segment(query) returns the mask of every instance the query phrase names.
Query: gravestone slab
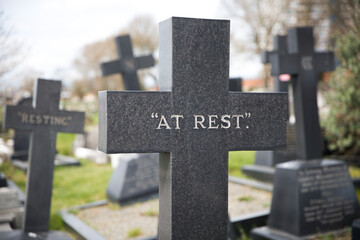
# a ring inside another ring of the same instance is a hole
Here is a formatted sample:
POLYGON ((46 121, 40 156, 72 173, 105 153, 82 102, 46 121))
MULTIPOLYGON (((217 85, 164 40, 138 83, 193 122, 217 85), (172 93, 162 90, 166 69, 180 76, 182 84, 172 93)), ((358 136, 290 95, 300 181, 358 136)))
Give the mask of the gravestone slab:
POLYGON ((57 132, 79 133, 83 132, 84 120, 85 116, 83 112, 75 112, 59 110, 59 104, 61 88, 61 81, 55 81, 42 79, 38 79, 35 83, 34 92, 33 107, 10 106, 6 105, 4 113, 4 127, 30 131, 32 132, 30 141, 29 168, 27 174, 27 182, 24 226, 23 230, 26 232, 44 232, 48 231, 49 224, 51 197, 56 140, 57 132))
POLYGON ((114 171, 109 182, 107 189, 107 196, 110 201, 122 204, 143 200, 153 195, 157 195, 159 182, 158 181, 159 176, 158 163, 159 154, 154 153, 152 154, 133 154, 127 159, 119 160, 118 166, 114 171))
POLYGON ((117 60, 101 64, 101 68, 102 70, 103 76, 106 76, 117 73, 121 73, 123 77, 125 89, 128 90, 140 90, 140 86, 137 74, 138 69, 146 68, 154 66, 155 62, 153 56, 149 55, 138 57, 134 57, 133 52, 131 40, 129 35, 125 35, 115 38, 115 39, 119 60, 117 60))
MULTIPOLYGON (((355 191, 346 165, 340 161, 328 159, 308 161, 301 160, 284 163, 277 166, 274 182, 273 196, 268 228, 266 229, 257 229, 252 232, 258 235, 266 231, 271 232, 275 236, 279 236, 275 230, 280 230, 289 234, 294 237, 301 237, 341 229, 352 224, 353 220, 359 217, 359 206, 357 200, 355 191)), ((274 237, 265 239, 278 239, 274 237)))
POLYGON ((228 228, 227 200, 228 190, 228 151, 238 150, 277 149, 285 146, 287 111, 287 95, 280 93, 249 93, 229 92, 229 46, 230 28, 229 21, 200 19, 178 18, 174 17, 160 24, 160 92, 150 92, 104 91, 99 93, 99 149, 107 153, 159 153, 159 239, 226 239, 228 228))
MULTIPOLYGON (((23 161, 27 161, 28 157, 29 145, 31 135, 31 131, 27 131, 15 130, 14 133, 14 153, 12 154, 11 159, 16 160, 23 161)), ((17 106, 20 106, 27 107, 31 108, 33 100, 30 96, 29 98, 24 98, 20 100, 17 104, 17 106)))

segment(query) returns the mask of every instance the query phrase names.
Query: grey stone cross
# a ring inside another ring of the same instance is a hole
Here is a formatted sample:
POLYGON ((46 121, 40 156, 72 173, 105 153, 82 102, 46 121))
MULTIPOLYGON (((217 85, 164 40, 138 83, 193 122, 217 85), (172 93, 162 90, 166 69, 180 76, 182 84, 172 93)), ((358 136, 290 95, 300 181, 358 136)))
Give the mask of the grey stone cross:
POLYGON ((84 119, 85 115, 83 112, 63 111, 59 110, 59 104, 61 88, 61 81, 57 81, 38 79, 35 84, 34 90, 33 107, 23 106, 5 106, 4 127, 14 129, 31 131, 31 135, 29 155, 29 167, 27 173, 27 182, 25 212, 24 226, 23 227, 25 232, 43 232, 48 231, 49 223, 52 188, 56 141, 57 132, 78 133, 83 133, 84 119))
POLYGON ((141 90, 137 74, 137 70, 140 69, 149 67, 154 66, 154 59, 152 55, 148 55, 139 57, 134 57, 133 52, 131 40, 129 35, 120 36, 115 38, 119 60, 115 60, 110 62, 100 64, 102 70, 103 76, 106 76, 117 73, 121 73, 123 77, 125 89, 128 90, 141 90))
POLYGON ((159 239, 226 239, 228 218, 228 151, 236 150, 277 149, 286 145, 287 95, 283 93, 251 93, 229 92, 229 40, 230 22, 225 20, 215 20, 180 18, 175 17, 160 23, 160 92, 103 91, 99 93, 99 149, 107 153, 160 152, 159 163, 159 239))
POLYGON ((272 65, 271 75, 287 74, 291 74, 294 96, 295 113, 296 123, 296 140, 297 154, 300 159, 314 159, 322 157, 322 149, 323 145, 319 121, 317 103, 317 85, 319 77, 318 74, 322 72, 330 71, 334 69, 334 57, 333 52, 314 52, 314 40, 312 27, 300 27, 290 29, 288 33, 288 54, 272 54, 270 57, 270 62, 272 65))

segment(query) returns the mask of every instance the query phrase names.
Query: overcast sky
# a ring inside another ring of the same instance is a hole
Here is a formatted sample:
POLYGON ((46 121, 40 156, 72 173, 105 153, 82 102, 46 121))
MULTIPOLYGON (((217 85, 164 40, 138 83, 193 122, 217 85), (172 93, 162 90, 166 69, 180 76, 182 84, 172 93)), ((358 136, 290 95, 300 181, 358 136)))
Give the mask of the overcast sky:
MULTIPOLYGON (((43 78, 53 78, 66 77, 74 59, 80 52, 83 46, 89 43, 103 39, 118 32, 130 22, 136 15, 152 15, 157 23, 173 16, 204 18, 227 18, 220 14, 219 8, 222 0, 126 0, 8 0, 0 0, 1 6, 6 18, 6 26, 12 28, 12 36, 23 43, 26 54, 25 61, 17 71, 26 68, 33 69, 41 72, 43 78)), ((241 65, 243 70, 233 67, 230 75, 246 75, 246 77, 253 77, 257 75, 258 66, 244 61, 241 65)))

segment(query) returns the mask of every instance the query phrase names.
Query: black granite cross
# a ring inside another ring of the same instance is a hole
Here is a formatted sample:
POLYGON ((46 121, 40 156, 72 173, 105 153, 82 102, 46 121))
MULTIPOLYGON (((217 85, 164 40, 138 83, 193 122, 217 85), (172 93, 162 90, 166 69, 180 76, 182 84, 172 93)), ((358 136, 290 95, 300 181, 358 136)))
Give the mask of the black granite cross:
POLYGON ((33 108, 25 106, 5 106, 4 127, 14 129, 32 131, 31 135, 29 155, 29 166, 27 174, 26 204, 25 209, 25 216, 23 229, 27 232, 41 232, 48 231, 49 223, 53 174, 57 132, 78 133, 82 133, 84 124, 84 112, 79 112, 63 111, 59 110, 59 104, 61 88, 61 81, 57 81, 38 79, 34 88, 34 95, 33 108))
POLYGON ((102 70, 103 76, 106 76, 117 73, 121 73, 123 77, 125 89, 128 90, 141 90, 137 74, 137 70, 143 68, 154 66, 154 59, 152 55, 148 55, 139 57, 134 57, 133 52, 131 40, 129 35, 120 36, 115 38, 119 60, 117 60, 101 64, 101 68, 102 70))
POLYGON ((272 65, 272 75, 288 74, 292 75, 292 81, 294 96, 295 113, 296 123, 296 140, 297 154, 300 159, 314 159, 322 157, 322 149, 323 145, 319 121, 317 103, 317 85, 319 77, 318 74, 322 72, 330 71, 334 69, 334 57, 333 52, 314 52, 314 40, 312 27, 300 27, 290 29, 288 33, 288 54, 271 54, 270 61, 272 65))
POLYGON ((287 95, 283 93, 251 93, 229 92, 229 38, 230 22, 225 20, 214 20, 179 18, 172 18, 160 23, 160 92, 150 92, 104 91, 99 93, 99 149, 107 153, 152 152, 160 152, 159 163, 159 239, 226 239, 228 218, 227 212, 228 202, 228 151, 237 150, 275 149, 286 145, 287 95))

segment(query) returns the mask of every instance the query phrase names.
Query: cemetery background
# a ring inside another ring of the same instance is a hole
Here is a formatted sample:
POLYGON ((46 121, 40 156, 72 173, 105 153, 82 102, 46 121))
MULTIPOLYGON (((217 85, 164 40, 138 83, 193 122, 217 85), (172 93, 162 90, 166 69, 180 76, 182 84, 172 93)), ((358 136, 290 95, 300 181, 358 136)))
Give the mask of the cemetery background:
MULTIPOLYGON (((334 79, 330 81, 330 85, 322 82, 320 87, 328 91, 329 87, 336 89, 341 93, 329 91, 328 96, 328 106, 331 110, 329 114, 335 116, 328 120, 322 116, 323 124, 329 130, 325 132, 329 143, 330 153, 335 153, 345 159, 350 159, 343 153, 348 153, 355 157, 351 160, 357 160, 356 156, 359 150, 359 134, 356 130, 360 129, 357 116, 359 116, 359 91, 355 91, 360 89, 358 77, 344 78, 343 76, 348 74, 348 70, 341 69, 335 73, 334 79), (343 138, 337 134, 347 130, 338 129, 338 120, 349 123, 348 128, 355 130, 355 134, 343 138), (340 105, 346 102, 350 105, 350 109, 340 105), (334 93, 338 101, 333 101, 334 93), (340 104, 336 106, 330 106, 333 104, 340 104), (350 82, 343 79, 350 79, 350 82)), ((105 190, 113 169, 108 165, 97 165, 85 160, 81 160, 82 168, 70 168, 60 167, 55 170, 51 225, 51 229, 63 229, 59 215, 55 213, 61 209, 98 200, 105 199, 105 190), (68 179, 69 174, 75 178, 68 179)), ((116 59, 116 53, 113 38, 110 37, 103 41, 91 44, 85 47, 82 55, 75 61, 82 74, 81 80, 75 81, 71 90, 73 97, 64 98, 62 104, 67 109, 86 110, 87 115, 86 129, 97 125, 97 103, 93 93, 100 89, 121 89, 121 76, 115 76, 101 78, 96 66, 102 60, 116 59), (106 53, 95 54, 102 48, 106 53)), ((135 48, 136 53, 147 53, 157 50, 157 40, 153 37, 158 35, 152 31, 148 33, 141 32, 135 33, 139 29, 151 29, 154 25, 143 26, 144 22, 151 23, 151 21, 137 18, 129 26, 132 36, 138 34, 140 40, 135 40, 134 45, 139 47, 135 48), (145 39, 151 39, 155 42, 146 42, 145 39), (137 25, 143 27, 133 27, 137 25)), ((351 59, 357 58, 355 54, 359 48, 359 36, 355 29, 354 33, 349 34, 348 40, 345 35, 338 44, 346 47, 342 52, 338 50, 342 62, 347 69, 353 68, 353 73, 358 73, 360 68, 351 59)), ((241 172, 241 165, 253 164, 254 152, 230 152, 229 167, 230 175, 245 177, 241 172)), ((12 178, 24 191, 25 183, 24 173, 14 169, 6 160, 1 166, 0 170, 12 178)), ((71 143, 75 136, 71 134, 59 134, 57 148, 60 154, 68 155, 72 153, 71 143)), ((140 73, 140 78, 157 79, 155 70, 145 70, 140 73)), ((352 177, 360 177, 359 168, 351 166, 350 171, 352 177)), ((10 135, 0 134, 6 140, 10 135)), ((264 47, 260 49, 272 49, 268 46, 264 47)), ((6 99, 7 102, 16 100, 6 99)), ((358 199, 360 194, 357 189, 358 199)))

